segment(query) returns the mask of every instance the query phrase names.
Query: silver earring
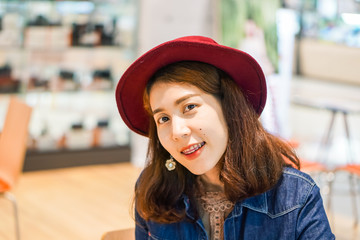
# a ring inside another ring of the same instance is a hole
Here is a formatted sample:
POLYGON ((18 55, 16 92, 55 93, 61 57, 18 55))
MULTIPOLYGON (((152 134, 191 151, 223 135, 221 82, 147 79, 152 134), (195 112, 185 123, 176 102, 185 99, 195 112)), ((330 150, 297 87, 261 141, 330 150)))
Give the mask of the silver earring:
POLYGON ((173 157, 170 155, 170 159, 166 160, 166 161, 165 165, 168 171, 171 171, 175 169, 176 167, 176 162, 175 162, 173 157))

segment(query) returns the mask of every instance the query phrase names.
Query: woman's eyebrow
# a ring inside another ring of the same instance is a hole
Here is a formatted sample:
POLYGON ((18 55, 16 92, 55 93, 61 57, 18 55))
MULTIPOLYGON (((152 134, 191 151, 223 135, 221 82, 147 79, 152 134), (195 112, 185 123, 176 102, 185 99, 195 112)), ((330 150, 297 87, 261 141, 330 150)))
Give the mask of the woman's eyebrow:
MULTIPOLYGON (((176 100, 174 104, 176 106, 183 102, 192 97, 199 96, 201 95, 199 94, 188 94, 176 100)), ((156 109, 153 111, 152 112, 154 116, 155 114, 160 112, 164 110, 163 108, 158 108, 156 109)))
POLYGON ((182 102, 190 98, 195 96, 199 96, 201 94, 189 94, 187 95, 186 95, 180 98, 175 101, 175 105, 178 105, 182 102))

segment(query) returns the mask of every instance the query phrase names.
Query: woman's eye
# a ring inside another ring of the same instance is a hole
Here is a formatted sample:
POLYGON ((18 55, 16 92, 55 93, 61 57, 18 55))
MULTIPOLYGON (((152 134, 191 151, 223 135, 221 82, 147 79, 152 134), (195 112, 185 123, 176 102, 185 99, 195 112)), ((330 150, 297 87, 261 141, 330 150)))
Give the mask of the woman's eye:
POLYGON ((198 105, 195 104, 190 104, 186 106, 184 112, 187 112, 193 109, 198 105))
POLYGON ((165 117, 162 117, 158 119, 158 123, 161 124, 166 122, 170 119, 169 118, 164 116, 165 117))

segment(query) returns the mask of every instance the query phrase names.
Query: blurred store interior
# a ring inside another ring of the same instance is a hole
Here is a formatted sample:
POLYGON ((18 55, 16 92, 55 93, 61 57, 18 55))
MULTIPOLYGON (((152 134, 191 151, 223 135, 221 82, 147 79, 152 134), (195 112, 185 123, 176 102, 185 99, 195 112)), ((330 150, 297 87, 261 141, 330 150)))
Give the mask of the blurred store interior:
MULTIPOLYGON (((261 120, 267 130, 293 143, 299 156, 307 162, 323 164, 324 169, 312 168, 307 169, 322 188, 324 202, 335 233, 340 240, 360 239, 360 222, 355 226, 356 218, 360 219, 360 169, 360 138, 360 0, 152 0, 74 0, 70 1, 50 0, 0 0, 0 130, 4 124, 10 100, 15 97, 33 108, 28 128, 25 155, 21 173, 12 191, 19 205, 20 236, 24 239, 99 239, 105 231, 134 227, 130 212, 133 186, 145 160, 147 140, 129 131, 119 116, 114 97, 114 89, 122 74, 135 58, 159 43, 186 35, 202 35, 210 37, 223 44, 246 51, 259 61, 267 78, 268 90, 267 105, 261 120), (348 165, 357 166, 354 171, 347 170, 348 165)), ((15 239, 14 219, 10 203, 0 197, 0 239, 15 239)))

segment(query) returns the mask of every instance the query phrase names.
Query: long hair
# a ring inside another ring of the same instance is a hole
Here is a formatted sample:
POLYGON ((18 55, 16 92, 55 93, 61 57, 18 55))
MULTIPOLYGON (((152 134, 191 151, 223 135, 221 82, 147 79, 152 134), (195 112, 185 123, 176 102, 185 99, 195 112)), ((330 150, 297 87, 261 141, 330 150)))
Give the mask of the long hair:
POLYGON ((272 188, 280 178, 284 167, 290 162, 292 166, 300 168, 299 161, 295 153, 288 144, 264 130, 256 113, 244 95, 242 91, 227 74, 213 66, 205 63, 184 61, 169 65, 160 70, 149 80, 144 95, 144 106, 150 115, 149 132, 149 143, 147 159, 147 163, 137 183, 135 193, 135 204, 138 212, 144 219, 164 223, 176 222, 185 218, 185 207, 181 200, 184 193, 194 204, 196 188, 195 182, 196 176, 180 164, 177 164, 176 169, 170 172, 165 168, 165 161, 169 158, 169 154, 162 146, 157 135, 156 125, 151 114, 149 102, 149 95, 151 88, 155 82, 174 82, 194 85, 203 91, 214 96, 220 100, 223 112, 228 128, 228 143, 224 155, 219 161, 220 171, 220 179, 224 184, 225 194, 229 200, 235 202, 264 192, 272 188))

